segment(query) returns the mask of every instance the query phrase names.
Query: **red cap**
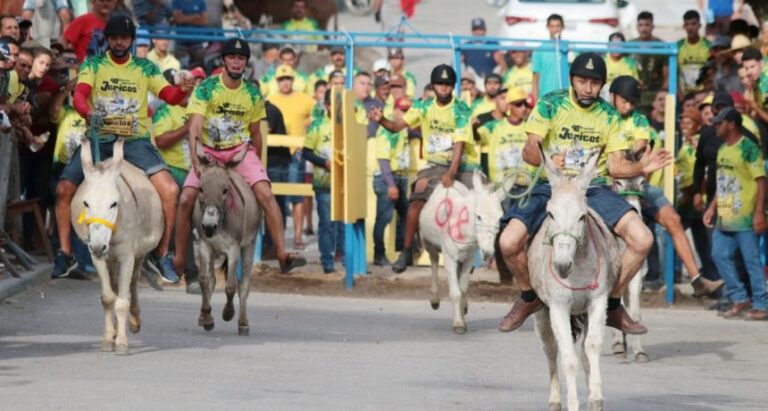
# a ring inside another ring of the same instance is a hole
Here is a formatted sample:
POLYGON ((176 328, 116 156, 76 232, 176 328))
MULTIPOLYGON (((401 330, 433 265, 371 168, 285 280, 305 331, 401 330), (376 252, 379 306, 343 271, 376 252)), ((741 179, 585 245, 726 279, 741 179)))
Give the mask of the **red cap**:
POLYGON ((189 71, 195 79, 201 78, 204 79, 206 78, 206 74, 204 69, 203 68, 198 66, 194 68, 189 71))
POLYGON ((742 106, 746 103, 745 99, 743 95, 737 91, 733 91, 730 93, 733 100, 734 106, 742 106))

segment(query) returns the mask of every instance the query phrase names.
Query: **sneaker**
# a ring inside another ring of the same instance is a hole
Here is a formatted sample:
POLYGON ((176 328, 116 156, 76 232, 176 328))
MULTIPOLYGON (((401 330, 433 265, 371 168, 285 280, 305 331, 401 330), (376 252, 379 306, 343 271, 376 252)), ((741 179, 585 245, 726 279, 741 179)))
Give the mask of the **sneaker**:
POLYGON ((385 254, 377 254, 374 256, 373 263, 376 266, 389 266, 392 264, 391 263, 388 259, 385 254))
POLYGON ((56 255, 54 261, 54 265, 51 277, 55 279, 67 277, 72 271, 78 267, 78 264, 76 258, 65 254, 60 250, 56 255))
POLYGON ((665 285, 664 281, 660 280, 661 279, 657 279, 655 280, 651 280, 643 281, 642 291, 652 293, 658 292, 663 289, 665 285))
POLYGON ((323 267, 323 270, 324 274, 332 274, 336 272, 335 267, 323 267))
POLYGON ((174 269, 171 255, 167 253, 164 257, 159 257, 153 253, 150 253, 148 257, 149 262, 155 267, 160 274, 161 277, 165 282, 174 284, 179 282, 180 280, 174 269))
POLYGON ((399 255, 397 260, 392 264, 392 268, 395 273, 401 273, 405 271, 407 267, 413 265, 412 249, 404 248, 399 255))

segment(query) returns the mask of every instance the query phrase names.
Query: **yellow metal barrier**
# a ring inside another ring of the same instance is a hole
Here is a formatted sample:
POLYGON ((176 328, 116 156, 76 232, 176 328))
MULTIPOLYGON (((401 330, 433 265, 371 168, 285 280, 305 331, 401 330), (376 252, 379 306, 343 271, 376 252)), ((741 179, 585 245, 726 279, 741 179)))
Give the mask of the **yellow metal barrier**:
MULTIPOLYGON (((267 167, 267 147, 284 147, 298 149, 303 148, 305 137, 301 136, 272 134, 268 134, 268 128, 266 122, 262 120, 261 124, 262 146, 261 160, 264 167, 267 167)), ((273 194, 283 196, 314 196, 314 192, 312 188, 312 184, 306 183, 286 183, 274 182, 271 184, 273 194)))

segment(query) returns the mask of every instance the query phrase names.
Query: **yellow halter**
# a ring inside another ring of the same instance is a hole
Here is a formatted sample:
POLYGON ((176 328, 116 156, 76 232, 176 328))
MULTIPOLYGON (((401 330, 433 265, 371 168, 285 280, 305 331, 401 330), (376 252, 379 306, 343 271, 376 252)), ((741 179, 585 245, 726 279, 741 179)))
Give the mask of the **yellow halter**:
POLYGON ((84 224, 89 225, 94 223, 103 225, 108 228, 114 233, 117 231, 117 225, 112 223, 109 221, 101 218, 95 217, 86 218, 86 211, 82 210, 77 222, 80 224, 84 224))

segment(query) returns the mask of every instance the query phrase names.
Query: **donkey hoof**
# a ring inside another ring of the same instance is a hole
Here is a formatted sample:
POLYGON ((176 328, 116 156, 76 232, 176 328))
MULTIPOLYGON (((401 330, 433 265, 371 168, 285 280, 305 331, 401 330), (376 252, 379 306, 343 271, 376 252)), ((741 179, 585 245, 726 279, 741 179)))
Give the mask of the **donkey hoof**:
POLYGON ((440 305, 440 301, 430 301, 431 308, 434 310, 438 310, 440 305))
POLYGON ((214 323, 212 322, 208 324, 203 324, 202 327, 203 327, 205 331, 210 331, 214 329, 214 323))
POLYGON ((626 354, 625 349, 623 343, 617 342, 613 344, 612 349, 613 354, 618 358, 625 358, 626 354))
POLYGON ((102 341, 101 343, 100 350, 103 352, 111 352, 115 350, 115 346, 113 341, 109 340, 111 341, 102 341))
POLYGON ((228 322, 229 321, 234 317, 235 311, 234 306, 230 305, 226 305, 223 311, 222 316, 223 320, 228 322))
POLYGON ((467 333, 467 327, 465 326, 454 326, 453 328, 453 332, 458 335, 462 335, 467 333))
POLYGON ((139 323, 137 324, 129 323, 129 330, 130 332, 135 334, 140 332, 141 326, 141 324, 139 323))
POLYGON ((239 326, 238 329, 238 334, 241 336, 248 336, 249 334, 249 326, 239 326))
POLYGON ((117 344, 115 348, 115 353, 116 355, 125 356, 129 354, 128 345, 126 344, 117 344))
POLYGON ((560 403, 549 403, 549 410, 552 411, 561 411, 562 407, 560 403))
POLYGON ((644 352, 638 352, 635 357, 635 361, 639 363, 646 363, 650 361, 650 358, 648 354, 644 352))
POLYGON ((589 411, 602 411, 603 409, 603 400, 591 400, 593 401, 589 401, 589 411))

